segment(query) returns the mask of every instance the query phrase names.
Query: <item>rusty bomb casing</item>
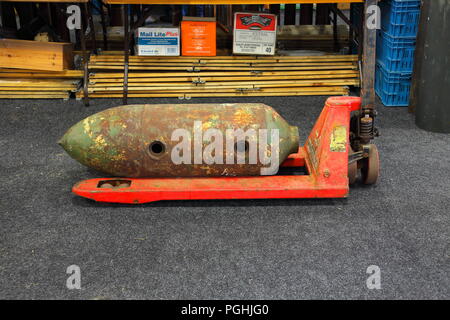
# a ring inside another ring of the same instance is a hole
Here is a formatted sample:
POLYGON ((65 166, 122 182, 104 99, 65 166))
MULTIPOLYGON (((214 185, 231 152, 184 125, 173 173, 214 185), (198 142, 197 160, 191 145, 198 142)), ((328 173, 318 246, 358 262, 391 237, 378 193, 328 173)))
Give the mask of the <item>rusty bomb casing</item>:
POLYGON ((277 166, 283 162, 289 154, 297 152, 299 147, 298 127, 291 126, 272 108, 264 104, 252 103, 240 103, 238 104, 182 104, 128 105, 111 108, 92 115, 72 126, 58 142, 67 151, 70 156, 86 166, 109 175, 125 177, 174 177, 217 176, 249 176, 265 174, 260 169, 270 166, 263 159, 261 153, 271 157, 271 152, 278 151, 277 166), (239 143, 237 138, 234 146, 227 144, 226 138, 228 134, 240 129, 245 133, 257 132, 255 136, 249 135, 239 143), (254 140, 256 136, 261 141, 260 137, 266 137, 266 146, 263 151, 254 140), (279 138, 279 149, 273 148, 275 139, 270 134, 277 130, 279 138), (214 144, 215 152, 211 146, 220 138, 217 131, 222 134, 223 144, 214 144), (224 162, 208 160, 206 155, 210 154, 216 160, 222 158, 224 162), (257 159, 251 157, 255 150, 255 144, 259 149, 257 159), (182 156, 183 162, 175 159, 174 155, 182 156), (179 133, 190 134, 189 139, 179 133), (238 164, 238 151, 242 156, 238 164), (217 135, 210 135, 214 131, 217 135))

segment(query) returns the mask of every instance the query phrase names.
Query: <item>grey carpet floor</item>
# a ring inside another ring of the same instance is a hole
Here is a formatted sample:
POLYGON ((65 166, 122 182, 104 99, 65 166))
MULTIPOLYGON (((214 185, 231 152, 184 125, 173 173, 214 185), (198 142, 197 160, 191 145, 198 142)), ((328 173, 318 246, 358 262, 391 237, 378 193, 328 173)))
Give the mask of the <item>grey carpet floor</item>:
MULTIPOLYGON (((184 299, 216 298, 233 299, 303 299, 316 298, 367 299, 450 298, 450 135, 430 133, 416 128, 412 115, 404 108, 387 108, 379 106, 378 126, 382 135, 376 141, 382 157, 382 175, 378 185, 371 187, 359 185, 352 188, 348 199, 322 200, 173 201, 134 206, 101 204, 72 195, 70 189, 78 180, 96 177, 94 173, 70 158, 55 142, 73 124, 87 116, 111 106, 121 105, 117 100, 95 100, 88 109, 78 101, 40 100, 0 100, 0 147, 0 298, 16 298, 111 299, 115 298, 184 299), (81 267, 81 290, 67 290, 66 285, 66 268, 73 263, 81 267), (381 270, 381 290, 369 290, 366 285, 368 265, 378 265, 381 270)), ((292 124, 299 126, 303 142, 321 110, 326 97, 271 97, 267 98, 240 98, 195 99, 189 102, 261 102, 272 106, 292 124)), ((129 103, 183 103, 176 99, 131 99, 129 103)))

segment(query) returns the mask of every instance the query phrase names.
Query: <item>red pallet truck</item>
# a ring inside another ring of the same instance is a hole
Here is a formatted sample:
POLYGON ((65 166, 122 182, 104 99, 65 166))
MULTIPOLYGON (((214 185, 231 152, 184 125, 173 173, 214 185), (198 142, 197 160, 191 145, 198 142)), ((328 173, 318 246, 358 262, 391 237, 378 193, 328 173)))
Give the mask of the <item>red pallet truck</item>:
POLYGON ((190 178, 138 178, 134 179, 113 178, 105 179, 101 178, 82 181, 73 186, 73 192, 80 196, 102 202, 110 202, 136 204, 162 200, 225 199, 318 198, 342 198, 347 196, 349 191, 349 184, 355 182, 359 169, 364 184, 372 184, 376 182, 379 174, 379 156, 376 146, 372 144, 361 144, 361 139, 357 139, 352 129, 352 123, 359 127, 370 122, 370 117, 360 118, 361 110, 361 99, 357 97, 333 97, 328 99, 323 110, 309 136, 304 146, 300 147, 297 153, 291 154, 281 166, 286 167, 299 167, 304 168, 307 174, 303 175, 284 175, 249 177, 212 177, 190 178), (362 148, 355 153, 354 149, 358 144, 362 148), (106 183, 111 187, 105 188, 106 183))
MULTIPOLYGON (((376 29, 365 29, 363 37, 362 72, 362 82, 361 97, 333 97, 328 99, 323 110, 309 136, 304 146, 300 147, 297 153, 290 155, 281 167, 303 167, 307 175, 285 175, 250 177, 156 178, 122 179, 124 178, 94 179, 82 181, 76 184, 72 190, 77 195, 97 201, 136 204, 162 200, 225 199, 256 199, 295 198, 345 198, 349 192, 349 185, 355 182, 359 171, 364 184, 375 184, 378 178, 380 165, 378 150, 371 140, 379 134, 374 126, 375 115, 374 104, 375 99, 374 84, 376 29), (103 188, 106 183, 111 188, 103 188)), ((377 0, 365 1, 366 21, 369 14, 368 8, 375 4, 377 0)))

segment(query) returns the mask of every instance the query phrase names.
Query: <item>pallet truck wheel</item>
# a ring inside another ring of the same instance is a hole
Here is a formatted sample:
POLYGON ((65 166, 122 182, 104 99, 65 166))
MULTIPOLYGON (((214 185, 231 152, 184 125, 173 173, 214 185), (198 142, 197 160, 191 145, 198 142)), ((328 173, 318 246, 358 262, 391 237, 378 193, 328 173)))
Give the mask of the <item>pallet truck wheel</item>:
MULTIPOLYGON (((353 184, 356 182, 358 171, 358 162, 356 161, 354 161, 348 164, 348 173, 349 185, 353 184)), ((350 148, 349 153, 349 159, 354 153, 354 152, 353 148, 350 148)))
POLYGON ((378 178, 380 169, 379 154, 377 147, 373 144, 371 144, 370 147, 369 153, 369 157, 365 159, 364 160, 363 165, 361 169, 362 175, 362 179, 363 183, 367 185, 371 185, 376 183, 378 178))

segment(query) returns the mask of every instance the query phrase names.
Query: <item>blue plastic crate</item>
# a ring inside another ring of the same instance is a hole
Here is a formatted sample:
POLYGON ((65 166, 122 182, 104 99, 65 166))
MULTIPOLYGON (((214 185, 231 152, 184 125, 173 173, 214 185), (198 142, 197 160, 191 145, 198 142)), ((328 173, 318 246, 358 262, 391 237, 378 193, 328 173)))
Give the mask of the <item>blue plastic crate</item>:
POLYGON ((381 11, 381 28, 392 37, 412 38, 416 38, 420 15, 420 0, 387 0, 379 3, 381 11))
POLYGON ((375 90, 377 94, 380 98, 382 102, 385 106, 408 106, 409 102, 410 89, 411 85, 411 74, 390 73, 382 68, 384 67, 377 64, 376 68, 375 79, 375 90))
POLYGON ((386 32, 379 30, 377 34, 377 62, 382 65, 384 69, 390 72, 408 73, 412 73, 413 69, 414 61, 415 43, 416 45, 415 39, 403 39, 390 37, 386 32))

